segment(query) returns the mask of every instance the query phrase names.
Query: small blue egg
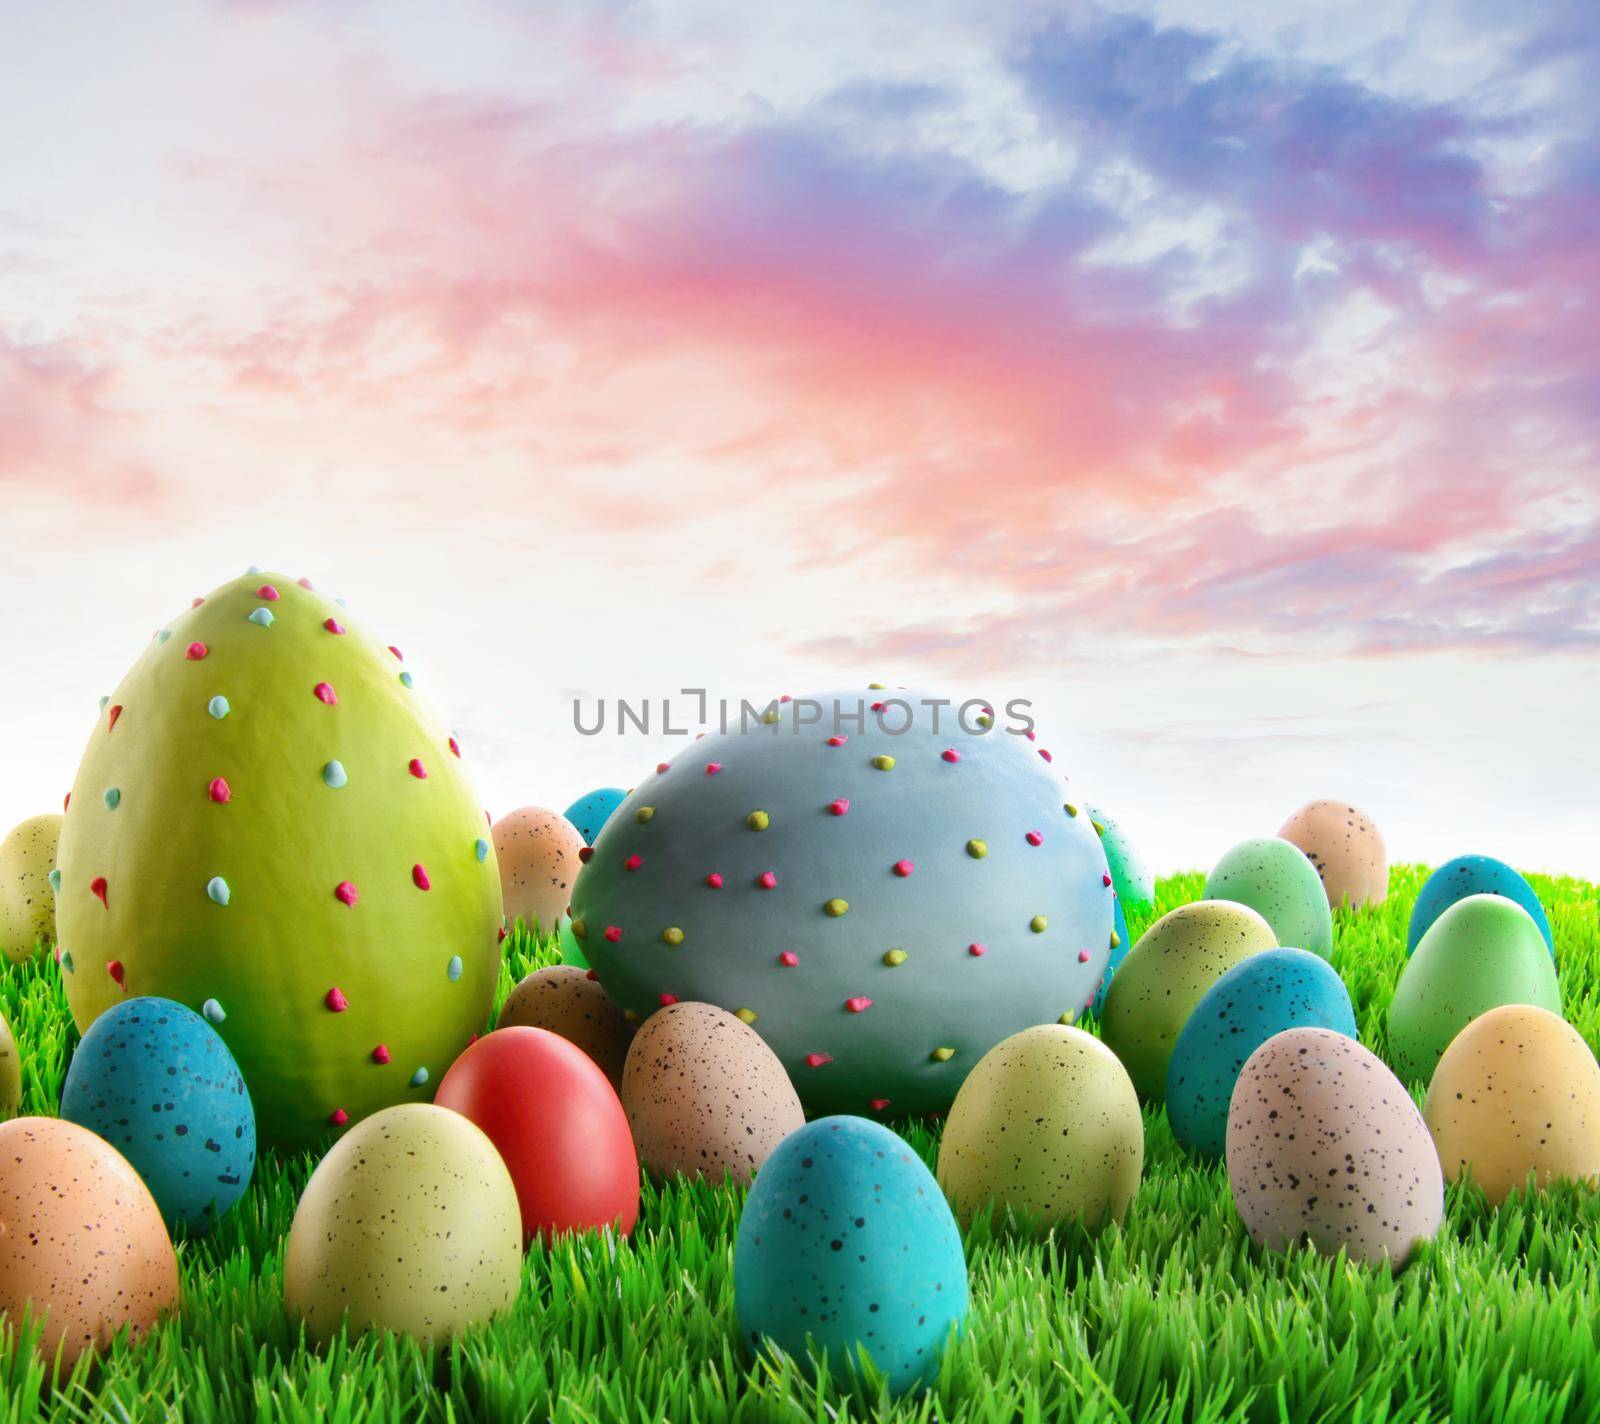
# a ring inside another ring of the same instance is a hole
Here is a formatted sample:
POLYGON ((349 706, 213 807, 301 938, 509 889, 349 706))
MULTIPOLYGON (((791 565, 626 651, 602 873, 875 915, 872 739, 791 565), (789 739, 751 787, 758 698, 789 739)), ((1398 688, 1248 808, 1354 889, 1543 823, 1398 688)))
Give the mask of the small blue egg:
POLYGON ((134 997, 106 1010, 85 1033, 67 1069, 60 1116, 92 1131, 116 1148, 142 1176, 169 1227, 200 1235, 210 1230, 248 1188, 256 1157, 256 1125, 251 1098, 231 1053, 215 1029, 191 1009, 163 997, 134 997))
POLYGON ((1108 961, 1089 1009, 1089 1017, 1098 1021, 1103 1012, 1106 997, 1114 974, 1131 949, 1130 937, 1120 897, 1113 897, 1113 930, 1119 942, 1111 948, 1108 961))
POLYGON ((788 1135, 767 1160, 748 1195, 738 1229, 734 1263, 735 1307, 742 1339, 754 1353, 769 1342, 811 1369, 808 1351, 827 1352, 829 1366, 848 1375, 864 1350, 896 1394, 934 1380, 946 1342, 959 1330, 968 1310, 967 1274, 960 1236, 946 1199, 923 1161, 901 1138, 883 1126, 858 1117, 834 1116, 816 1120, 788 1135))
POLYGON ((564 816, 579 832, 587 844, 593 844, 606 822, 626 797, 627 793, 620 788, 601 788, 581 797, 566 809, 564 816))
POLYGON ((1485 855, 1463 855, 1437 868, 1426 881, 1414 904, 1408 925, 1407 954, 1412 955, 1428 928, 1453 904, 1474 894, 1495 894, 1511 900, 1528 912, 1554 955, 1552 931, 1545 911, 1535 892, 1522 875, 1500 860, 1485 855))
POLYGON ((1202 997, 1180 1031, 1169 1062, 1165 1090, 1167 1116, 1178 1143, 1201 1158, 1216 1159, 1223 1155, 1231 1095, 1245 1062, 1266 1040, 1290 1028, 1319 1027, 1357 1038, 1357 1027, 1348 991, 1335 970, 1318 955, 1299 948, 1277 948, 1256 953, 1225 972, 1202 997))

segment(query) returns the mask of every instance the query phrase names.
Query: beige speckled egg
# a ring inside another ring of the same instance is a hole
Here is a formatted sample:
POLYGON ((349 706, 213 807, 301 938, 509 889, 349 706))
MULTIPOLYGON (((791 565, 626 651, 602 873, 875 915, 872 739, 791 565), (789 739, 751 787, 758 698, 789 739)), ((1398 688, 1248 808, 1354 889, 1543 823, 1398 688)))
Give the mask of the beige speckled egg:
POLYGON ((0 1316, 19 1321, 25 1303, 32 1301, 33 1313, 48 1312, 40 1344, 47 1357, 59 1346, 68 1365, 86 1351, 105 1347, 124 1325, 139 1335, 179 1303, 177 1258, 156 1203, 134 1168, 106 1142, 78 1125, 54 1118, 24 1117, 0 1124, 0 1316))
POLYGON ((500 1012, 496 1027, 524 1026, 545 1029, 569 1041, 593 1059, 618 1091, 634 1030, 619 1007, 608 998, 593 972, 565 964, 542 968, 526 976, 510 993, 500 1012))
POLYGON ((20 1057, 17 1045, 3 1014, 0 1014, 0 1122, 11 1117, 19 1111, 22 1095, 22 1081, 20 1057))
POLYGON ((1125 1066, 1143 1102, 1158 1103, 1162 1100, 1168 1063, 1177 1037, 1195 1006, 1218 977, 1250 955, 1276 946, 1276 939, 1267 921, 1251 907, 1229 901, 1203 900, 1181 906, 1160 918, 1145 932, 1118 969, 1108 991, 1102 1021, 1104 1040, 1125 1066))
POLYGON ((436 1105, 416 1103, 393 1106, 361 1121, 333 1146, 314 1171, 297 1208, 287 1241, 283 1288, 288 1309, 304 1318, 312 1338, 322 1342, 336 1334, 347 1312, 351 1334, 370 1328, 387 1329, 437 1344, 510 1307, 518 1291, 522 1259, 522 1227, 517 1195, 506 1166, 488 1138, 466 1117, 436 1105))
POLYGON ((1533 1172, 1540 1187, 1556 1178, 1593 1182, 1600 1177, 1600 1067, 1580 1033, 1558 1015, 1533 1005, 1507 1003, 1468 1022, 1440 1058, 1423 1109, 1447 1178, 1453 1180, 1469 1171, 1492 1205, 1498 1205, 1533 1172))
POLYGON ((748 1182, 783 1138, 804 1124, 803 1107, 785 1070, 765 1041, 739 1018, 710 1004, 680 1001, 652 1014, 639 1030, 628 1053, 621 1093, 641 1162, 656 1175, 681 1174, 720 1180, 725 1172, 736 1182, 748 1182))
POLYGON ((979 1060, 958 1091, 943 1130, 935 1175, 964 1227, 990 1202, 999 1218, 1009 1212, 1019 1224, 1042 1231, 1078 1219, 1093 1230, 1108 1220, 1120 1221, 1140 1184, 1144 1152, 1143 1120, 1134 1086, 1119 1059, 1095 1037, 1075 1027, 1045 1024, 1016 1033, 993 1047, 979 1060))
POLYGON ((1226 1166, 1234 1201, 1252 1239, 1274 1250, 1304 1243, 1329 1256, 1343 1249, 1352 1260, 1374 1263, 1387 1258, 1397 1269, 1441 1227, 1444 1179, 1427 1126, 1403 1085, 1375 1055, 1347 1035, 1328 1029, 1301 1026, 1268 1038, 1246 1061, 1232 1094, 1226 1133, 1226 1166))
POLYGON ((1374 823, 1361 810, 1342 801, 1320 800, 1305 804, 1287 820, 1277 834, 1297 847, 1308 857, 1319 874, 1331 906, 1347 904, 1352 907, 1382 904, 1388 887, 1388 855, 1383 839, 1374 823))
POLYGON ((580 868, 579 852, 586 848, 581 833, 559 813, 530 805, 508 813, 492 826, 491 833, 501 877, 504 910, 508 923, 520 917, 532 928, 537 924, 542 931, 554 933, 558 919, 567 913, 572 887, 580 868))
POLYGON ((39 945, 50 946, 55 943, 55 900, 49 877, 56 864, 58 838, 64 818, 61 814, 45 814, 25 820, 10 831, 0 843, 0 947, 14 963, 31 957, 39 945))

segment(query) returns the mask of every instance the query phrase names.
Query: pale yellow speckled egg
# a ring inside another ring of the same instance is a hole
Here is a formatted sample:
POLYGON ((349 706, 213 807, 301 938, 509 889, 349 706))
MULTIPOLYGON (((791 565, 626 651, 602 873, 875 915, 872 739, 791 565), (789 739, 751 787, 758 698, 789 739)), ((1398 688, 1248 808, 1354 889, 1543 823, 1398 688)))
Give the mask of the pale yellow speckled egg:
POLYGON ((1298 1027, 1268 1038, 1247 1060, 1233 1090, 1226 1131, 1226 1164, 1231 1193, 1250 1237, 1276 1251, 1307 1243, 1326 1256, 1344 1250, 1351 1260, 1402 1266, 1421 1243, 1437 1234, 1443 1215, 1443 1178, 1429 1129, 1404 1086, 1374 1054, 1343 1033, 1319 1027, 1298 1027))
POLYGON ((737 1017, 711 1004, 681 1001, 651 1015, 637 1033, 628 1054, 621 1093, 641 1162, 659 1177, 675 1174, 721 1180, 725 1173, 737 1182, 748 1182, 784 1137, 804 1124, 804 1115, 797 1093, 780 1061, 760 1036, 737 1017))
POLYGON ((335 1336, 347 1315, 351 1334, 370 1328, 385 1329, 437 1344, 509 1308, 517 1295, 522 1261, 522 1226, 516 1191, 503 1161, 483 1132, 462 1115, 432 1104, 403 1104, 380 1111, 357 1124, 331 1148, 314 1172, 297 1207, 285 1249, 284 1290, 287 1307, 305 1320, 311 1337, 320 1342, 335 1336))
POLYGON ((1338 800, 1316 800, 1301 807, 1281 827, 1277 835, 1297 846, 1307 856, 1319 874, 1331 906, 1348 905, 1355 908, 1383 903, 1388 890, 1388 858, 1385 843, 1374 822, 1358 808, 1338 800))
POLYGON ((568 1040, 592 1058, 619 1092, 627 1056, 635 1031, 621 1009, 608 998, 593 972, 571 965, 554 965, 531 972, 511 991, 500 1012, 496 1027, 524 1026, 544 1029, 568 1040))
POLYGON ((1009 1036, 981 1057, 958 1091, 942 1133, 936 1176, 963 1226, 992 1202, 998 1219, 1008 1216, 1026 1229, 1043 1230, 1078 1219, 1093 1230, 1110 1220, 1121 1221, 1140 1184, 1144 1153, 1143 1121, 1135 1088, 1120 1060, 1099 1040, 1074 1026, 1042 1025, 1009 1036))
POLYGON ((156 1203, 134 1168, 104 1140, 76 1124, 53 1118, 22 1117, 0 1125, 0 1316, 17 1322, 30 1301, 34 1317, 46 1313, 40 1347, 48 1358, 59 1346, 68 1365, 85 1352, 105 1347, 123 1326, 140 1335, 179 1303, 177 1257, 156 1203))
POLYGON ((4 1016, 0 1013, 0 1122, 17 1114, 20 1107, 22 1095, 21 1061, 18 1047, 4 1016))
POLYGON ((1434 1073, 1423 1110, 1448 1180, 1468 1172, 1494 1206, 1533 1175, 1541 1187, 1555 1178, 1592 1182, 1600 1177, 1600 1067, 1580 1033, 1558 1015, 1535 1005, 1505 1004, 1471 1020, 1449 1044, 1434 1073))
POLYGON ((579 852, 586 848, 581 833, 559 813, 530 805, 511 812, 492 825, 491 833, 501 877, 504 912, 509 922, 521 917, 531 929, 536 923, 544 932, 554 932, 559 918, 567 913, 573 885, 581 866, 579 852))
POLYGON ((1125 1066, 1143 1102, 1158 1103, 1162 1100, 1168 1064, 1179 1033, 1204 993, 1225 972, 1254 953, 1276 947, 1276 937, 1264 917, 1246 905, 1220 900, 1203 900, 1181 906, 1162 917, 1145 932, 1118 969, 1107 993, 1101 1026, 1106 1043, 1125 1066))
POLYGON ((52 946, 55 942, 55 897, 49 878, 56 864, 59 835, 64 818, 61 814, 45 814, 25 820, 10 831, 0 843, 0 949, 15 963, 30 958, 39 946, 52 946))

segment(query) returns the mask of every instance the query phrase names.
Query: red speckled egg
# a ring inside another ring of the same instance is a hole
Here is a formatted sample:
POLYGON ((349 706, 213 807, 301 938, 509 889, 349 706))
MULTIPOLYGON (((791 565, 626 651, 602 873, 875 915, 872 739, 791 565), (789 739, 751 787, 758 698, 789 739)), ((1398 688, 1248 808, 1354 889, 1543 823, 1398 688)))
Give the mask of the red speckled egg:
POLYGON ((515 1025, 495 1031, 469 1047, 445 1073, 434 1101, 467 1117, 489 1137, 505 1161, 517 1192, 526 1240, 607 1226, 626 1236, 633 1229, 638 1215, 640 1176, 637 1154, 623 1105, 600 1067, 574 1044, 543 1029, 515 1025))

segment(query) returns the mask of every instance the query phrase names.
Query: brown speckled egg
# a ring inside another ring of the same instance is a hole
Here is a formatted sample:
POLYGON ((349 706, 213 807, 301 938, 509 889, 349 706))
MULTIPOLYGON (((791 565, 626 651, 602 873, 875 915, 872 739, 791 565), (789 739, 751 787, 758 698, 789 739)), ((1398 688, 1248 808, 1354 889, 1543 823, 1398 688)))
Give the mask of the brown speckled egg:
POLYGON ((34 1315, 48 1311, 40 1346, 49 1357, 59 1344, 68 1365, 86 1351, 107 1346, 122 1326, 140 1334, 179 1303, 177 1258, 156 1203, 134 1168, 105 1141, 78 1125, 53 1118, 24 1117, 0 1124, 0 1315, 16 1322, 30 1300, 34 1315))
POLYGON ((936 1176, 964 1227, 991 1202, 999 1218, 1010 1212, 1020 1225, 1040 1230, 1080 1218, 1091 1229, 1122 1218, 1140 1183, 1144 1151, 1143 1123, 1136 1091, 1120 1060, 1099 1040, 1074 1026, 1042 1025, 1012 1035, 984 1054, 958 1091, 942 1133, 936 1176))
POLYGON ((555 1033, 578 1047, 596 1063, 619 1092, 634 1028, 621 1009, 608 998, 594 973, 571 965, 554 965, 528 974, 511 992, 500 1011, 496 1027, 524 1026, 539 1028, 555 1033))
POLYGON ((805 1123, 799 1097, 782 1065, 761 1037, 736 1016, 707 1003, 679 1002, 654 1013, 639 1030, 628 1053, 621 1094, 642 1163, 655 1174, 722 1179, 724 1172, 740 1183, 749 1182, 781 1139, 805 1123))
POLYGON ((1247 1060, 1232 1093, 1226 1136, 1226 1168, 1233 1197, 1250 1237, 1273 1250, 1304 1243, 1329 1256, 1343 1249, 1352 1260, 1375 1263, 1387 1258, 1397 1269, 1441 1227, 1444 1179, 1427 1126, 1403 1085, 1374 1054, 1344 1034, 1324 1028, 1300 1027, 1268 1038, 1247 1060))
POLYGON ((536 925, 545 932, 554 933, 558 919, 567 913, 572 887, 581 866, 578 854, 586 845, 580 832, 558 812, 531 806, 512 811, 492 825, 491 834, 501 876, 504 912, 509 922, 521 917, 531 929, 536 925))
POLYGON ((1184 905, 1161 917, 1147 930, 1121 964, 1108 990, 1101 1023, 1105 1042, 1125 1066, 1143 1102, 1162 1102, 1168 1064, 1179 1033, 1205 992, 1225 972, 1254 953, 1276 947, 1276 939, 1268 922, 1252 908, 1230 901, 1204 900, 1184 905))
POLYGON ((50 878, 56 863, 58 841, 64 818, 60 813, 35 816, 14 827, 0 842, 0 948, 14 963, 29 959, 39 946, 52 946, 55 942, 55 897, 50 878))
POLYGON ((1556 1178, 1593 1182, 1600 1177, 1600 1067, 1580 1033, 1558 1015, 1531 1004, 1506 1004, 1473 1019, 1449 1044, 1434 1073, 1423 1110, 1447 1178, 1453 1180, 1469 1171, 1492 1205, 1498 1205, 1533 1173, 1540 1187, 1556 1178))
POLYGON ((361 1121, 333 1146, 314 1171, 297 1208, 287 1241, 284 1270, 285 1301, 290 1310, 304 1318, 311 1336, 321 1342, 336 1334, 347 1311, 351 1334, 370 1328, 387 1329, 436 1344, 510 1307, 517 1294, 522 1260, 522 1227, 517 1195, 503 1160, 483 1132, 465 1117, 446 1108, 421 1103, 393 1106, 361 1121))
POLYGON ((17 1114, 21 1103, 22 1091, 21 1063, 17 1045, 3 1014, 0 1014, 0 1122, 17 1114))
POLYGON ((1386 847, 1376 826, 1365 813, 1343 801, 1319 800, 1305 804, 1287 820, 1277 834, 1298 847, 1312 863, 1322 880, 1330 905, 1357 907, 1381 904, 1386 897, 1388 885, 1388 859, 1386 847))

